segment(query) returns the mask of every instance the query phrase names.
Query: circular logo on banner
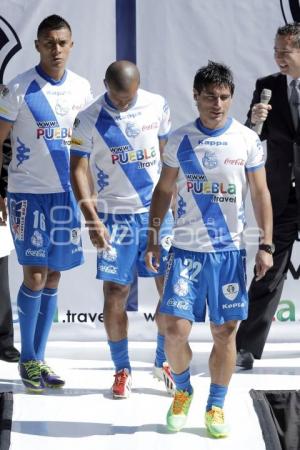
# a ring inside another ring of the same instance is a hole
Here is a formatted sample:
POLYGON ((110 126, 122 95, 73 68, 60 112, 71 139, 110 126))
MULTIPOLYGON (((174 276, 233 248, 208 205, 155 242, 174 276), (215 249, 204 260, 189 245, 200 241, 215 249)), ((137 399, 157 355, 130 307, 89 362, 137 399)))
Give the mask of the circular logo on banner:
POLYGON ((6 67, 9 62, 16 53, 22 48, 20 40, 15 31, 9 23, 1 16, 0 19, 0 83, 3 83, 4 73, 6 67))
POLYGON ((300 22, 300 9, 299 0, 280 0, 280 4, 283 16, 285 23, 298 22, 300 22))

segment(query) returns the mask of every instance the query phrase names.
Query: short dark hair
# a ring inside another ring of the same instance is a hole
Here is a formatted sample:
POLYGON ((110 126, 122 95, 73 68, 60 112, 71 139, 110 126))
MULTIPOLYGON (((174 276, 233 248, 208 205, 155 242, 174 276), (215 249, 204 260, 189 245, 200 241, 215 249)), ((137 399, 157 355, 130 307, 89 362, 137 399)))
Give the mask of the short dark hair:
POLYGON ((72 31, 70 25, 65 19, 58 15, 51 15, 47 17, 39 24, 37 32, 37 37, 39 37, 44 31, 49 30, 55 30, 63 28, 67 28, 72 34, 72 31))
POLYGON ((196 73, 193 86, 195 90, 199 93, 203 90, 203 88, 213 84, 218 86, 222 86, 229 87, 231 95, 233 95, 235 87, 233 79, 233 75, 230 69, 225 64, 217 63, 212 61, 208 61, 208 65, 200 68, 196 73))
POLYGON ((294 47, 300 48, 300 23, 298 22, 292 22, 294 23, 289 23, 283 26, 278 28, 277 33, 278 36, 290 36, 293 42, 294 47))

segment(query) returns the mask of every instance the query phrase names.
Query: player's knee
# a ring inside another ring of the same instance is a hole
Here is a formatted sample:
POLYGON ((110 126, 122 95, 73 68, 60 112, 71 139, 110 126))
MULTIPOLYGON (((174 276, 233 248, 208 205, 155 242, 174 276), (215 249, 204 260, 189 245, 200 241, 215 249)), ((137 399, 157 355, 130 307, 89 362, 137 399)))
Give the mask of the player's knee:
POLYGON ((58 285, 61 277, 61 273, 57 271, 49 271, 47 275, 47 277, 46 286, 49 288, 57 288, 58 285))
POLYGON ((122 300, 127 298, 129 291, 129 286, 125 285, 123 285, 111 282, 104 282, 103 287, 104 296, 106 301, 108 302, 120 299, 122 300))
POLYGON ((222 325, 219 325, 211 324, 211 327, 212 333, 215 343, 219 343, 217 342, 224 343, 233 340, 235 340, 235 333, 237 325, 237 321, 232 321, 227 322, 222 325))
POLYGON ((167 319, 165 323, 165 336, 169 344, 177 346, 182 345, 186 343, 188 339, 189 331, 185 325, 186 324, 182 321, 178 321, 169 320, 167 319))
POLYGON ((25 286, 34 291, 42 290, 45 286, 47 277, 46 272, 42 271, 31 271, 27 270, 24 274, 24 282, 25 286))

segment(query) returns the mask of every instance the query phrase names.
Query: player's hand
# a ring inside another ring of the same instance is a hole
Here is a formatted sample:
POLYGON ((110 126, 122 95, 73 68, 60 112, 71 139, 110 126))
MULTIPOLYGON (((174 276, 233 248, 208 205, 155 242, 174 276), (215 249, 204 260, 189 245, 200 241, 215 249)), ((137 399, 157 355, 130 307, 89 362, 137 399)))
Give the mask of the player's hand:
POLYGON ((269 104, 257 103, 259 104, 255 104, 252 108, 251 117, 251 122, 254 124, 261 123, 265 121, 267 117, 269 112, 272 108, 273 107, 269 104))
POLYGON ((6 225, 7 217, 7 208, 6 199, 4 199, 1 195, 0 198, 0 226, 2 226, 6 225))
POLYGON ((109 240, 110 242, 110 237, 107 229, 103 223, 99 220, 95 220, 87 225, 89 229, 89 233, 90 239, 93 245, 98 249, 104 250, 105 249, 109 249, 110 247, 109 240))
POLYGON ((148 246, 145 256, 145 262, 148 269, 149 270, 157 273, 159 268, 160 254, 160 246, 158 245, 151 245, 153 246, 148 246))
POLYGON ((263 250, 259 250, 256 255, 256 260, 255 271, 256 275, 255 280, 258 281, 264 277, 266 273, 273 265, 273 256, 265 251, 263 250))

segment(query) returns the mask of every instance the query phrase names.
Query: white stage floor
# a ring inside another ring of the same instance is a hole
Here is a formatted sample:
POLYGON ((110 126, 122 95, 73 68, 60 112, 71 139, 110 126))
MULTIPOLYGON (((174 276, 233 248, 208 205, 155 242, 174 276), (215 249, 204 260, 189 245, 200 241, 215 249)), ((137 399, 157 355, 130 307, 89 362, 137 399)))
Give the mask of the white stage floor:
POLYGON ((209 384, 207 361, 211 345, 207 343, 200 344, 192 343, 194 358, 191 367, 192 378, 195 394, 186 426, 180 433, 169 433, 165 426, 165 417, 172 399, 165 393, 163 383, 152 378, 151 372, 155 343, 131 343, 130 349, 133 371, 133 388, 131 397, 126 400, 111 400, 110 389, 113 379, 113 371, 106 343, 49 342, 48 361, 67 381, 66 386, 63 390, 47 390, 43 395, 25 394, 17 372, 17 365, 0 362, 0 391, 14 391, 14 408, 11 441, 11 450, 87 450, 102 449, 107 450, 121 448, 125 450, 160 450, 165 447, 174 450, 186 448, 193 450, 219 450, 264 450, 265 446, 249 392, 251 388, 267 390, 299 389, 300 359, 300 343, 267 344, 263 359, 256 362, 255 367, 252 371, 237 371, 233 376, 225 406, 226 416, 231 426, 231 435, 228 439, 216 440, 209 437, 206 432, 203 419, 209 384))

